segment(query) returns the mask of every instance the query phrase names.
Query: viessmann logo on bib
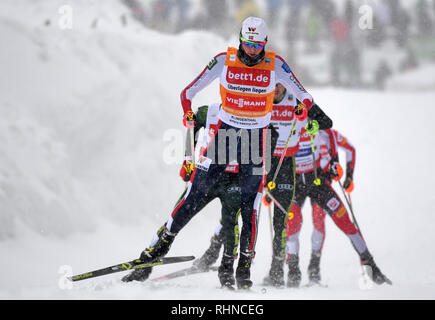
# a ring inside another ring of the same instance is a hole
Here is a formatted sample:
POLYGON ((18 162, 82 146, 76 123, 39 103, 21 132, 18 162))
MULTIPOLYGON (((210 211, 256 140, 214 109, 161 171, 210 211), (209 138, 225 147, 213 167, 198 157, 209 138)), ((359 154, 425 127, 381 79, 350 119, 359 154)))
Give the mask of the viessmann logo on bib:
POLYGON ((270 70, 263 70, 255 69, 249 70, 245 68, 233 67, 229 67, 226 77, 227 82, 233 84, 262 87, 267 87, 270 83, 270 70))
POLYGON ((226 106, 233 108, 240 107, 238 108, 243 108, 247 111, 251 111, 262 110, 265 108, 266 104, 266 97, 255 97, 255 98, 247 96, 241 96, 228 93, 226 96, 226 106))

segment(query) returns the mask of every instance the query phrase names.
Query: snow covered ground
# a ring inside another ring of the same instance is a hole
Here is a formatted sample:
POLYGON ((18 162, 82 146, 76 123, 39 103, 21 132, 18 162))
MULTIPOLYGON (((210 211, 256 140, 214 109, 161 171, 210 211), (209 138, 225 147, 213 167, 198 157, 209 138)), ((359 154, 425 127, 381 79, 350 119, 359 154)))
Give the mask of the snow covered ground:
MULTIPOLYGON (((251 299, 435 299, 435 260, 433 246, 435 225, 433 183, 435 176, 432 163, 435 141, 432 125, 435 85, 429 91, 426 84, 413 87, 413 75, 399 81, 409 84, 385 92, 307 88, 332 119, 336 128, 358 148, 353 199, 355 213, 367 243, 382 271, 393 281, 394 285, 368 288, 360 287, 360 269, 357 256, 347 238, 329 220, 321 267, 324 281, 329 287, 296 290, 263 288, 260 282, 269 269, 271 252, 268 215, 264 207, 261 215, 256 257, 251 274, 255 284, 252 293, 220 291, 216 273, 200 274, 160 283, 151 282, 128 284, 121 283, 119 274, 71 284, 64 280, 67 272, 80 273, 136 258, 142 249, 148 245, 154 233, 166 218, 185 185, 178 176, 181 159, 183 133, 179 93, 202 69, 215 54, 237 44, 207 33, 189 31, 177 36, 171 36, 144 29, 129 18, 127 26, 122 26, 120 16, 129 12, 117 1, 106 1, 104 7, 98 6, 98 1, 73 1, 73 29, 61 29, 59 24, 65 16, 60 7, 69 1, 7 1, 0 2, 0 36, 5 44, 0 51, 0 266, 0 299, 251 299)), ((191 221, 180 233, 169 255, 201 255, 208 246, 210 237, 219 218, 220 204, 216 200, 191 221)), ((301 235, 301 266, 305 282, 310 250, 311 217, 308 202, 304 209, 304 223, 301 235)), ((219 100, 216 83, 194 98, 194 107, 219 100)), ((153 277, 188 266, 190 262, 154 268, 153 277)), ((420 71, 416 78, 433 77, 431 67, 420 71)))

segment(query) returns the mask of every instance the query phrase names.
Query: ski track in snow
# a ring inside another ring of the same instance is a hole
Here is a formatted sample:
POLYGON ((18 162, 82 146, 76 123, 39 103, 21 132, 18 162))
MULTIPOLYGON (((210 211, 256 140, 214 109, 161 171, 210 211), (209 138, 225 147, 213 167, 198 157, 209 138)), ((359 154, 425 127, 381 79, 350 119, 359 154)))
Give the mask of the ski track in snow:
MULTIPOLYGON (((409 90, 379 92, 328 88, 307 88, 334 122, 334 126, 356 146, 355 190, 352 196, 355 212, 364 237, 379 267, 393 282, 393 286, 361 287, 358 258, 349 241, 327 217, 326 236, 321 265, 322 279, 328 288, 279 289, 260 286, 270 267, 271 247, 267 211, 262 208, 255 259, 252 268, 253 289, 249 292, 221 290, 216 272, 198 274, 161 282, 121 283, 121 273, 72 284, 65 280, 66 272, 81 273, 136 258, 169 215, 185 184, 177 176, 182 157, 170 164, 164 162, 163 155, 168 142, 164 140, 164 133, 183 132, 179 93, 201 70, 213 56, 236 42, 202 32, 189 31, 177 36, 165 35, 142 28, 131 20, 127 29, 118 25, 119 13, 127 10, 117 1, 106 2, 98 30, 90 30, 89 25, 97 6, 88 6, 96 1, 74 2, 78 13, 73 31, 63 31, 55 27, 45 28, 42 24, 48 12, 56 12, 61 1, 22 1, 19 15, 10 18, 5 14, 15 8, 16 0, 0 3, 0 32, 10 44, 0 52, 0 63, 4 69, 0 76, 0 202, 2 208, 0 225, 0 299, 255 299, 433 299, 435 295, 435 259, 433 252, 435 218, 432 212, 435 205, 432 183, 435 177, 432 163, 435 141, 432 125, 435 110, 430 104, 435 98, 435 92, 412 91, 412 76, 409 90)), ((168 256, 193 255, 200 257, 207 247, 219 217, 220 205, 216 199, 192 220, 179 234, 168 256)), ((310 256, 311 213, 308 200, 303 209, 304 222, 300 236, 302 284, 307 283, 306 270, 310 256)), ((218 91, 215 83, 194 98, 194 107, 218 101, 218 91)), ((189 266, 191 262, 155 267, 152 278, 189 266)))

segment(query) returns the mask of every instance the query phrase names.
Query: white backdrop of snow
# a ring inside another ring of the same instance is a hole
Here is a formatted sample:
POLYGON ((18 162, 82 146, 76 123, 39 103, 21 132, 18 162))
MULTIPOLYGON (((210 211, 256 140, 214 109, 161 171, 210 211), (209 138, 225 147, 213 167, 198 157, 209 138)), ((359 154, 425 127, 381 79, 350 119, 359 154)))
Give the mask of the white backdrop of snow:
MULTIPOLYGON (((167 218, 185 185, 177 175, 182 158, 175 164, 166 164, 163 155, 169 143, 162 138, 169 129, 184 133, 181 123, 180 91, 195 77, 214 55, 237 43, 205 32, 191 31, 175 36, 165 35, 146 29, 129 19, 128 26, 122 28, 119 17, 128 10, 116 1, 107 1, 104 8, 98 6, 96 1, 74 1, 74 24, 72 30, 61 30, 57 25, 59 7, 69 1, 1 1, 0 34, 4 44, 0 53, 0 201, 2 211, 0 217, 0 298, 7 299, 363 299, 431 299, 435 298, 434 241, 433 148, 435 141, 432 125, 434 91, 414 92, 404 88, 399 91, 376 92, 327 88, 307 88, 332 119, 336 128, 351 140, 357 149, 355 181, 356 187, 352 198, 357 218, 369 247, 382 270, 393 280, 394 287, 381 286, 366 291, 360 288, 358 258, 347 238, 327 218, 327 232, 322 263, 322 275, 329 289, 313 288, 308 290, 268 289, 261 294, 261 279, 267 274, 271 252, 267 211, 262 208, 256 258, 252 270, 255 293, 220 292, 216 274, 201 274, 160 284, 153 283, 125 284, 119 282, 120 274, 74 284, 73 288, 66 288, 61 266, 70 266, 75 274, 135 258, 150 241, 154 233, 167 218), (89 27, 96 14, 100 17, 97 30, 89 27), (46 18, 51 18, 51 26, 43 26, 46 18)), ((219 218, 220 204, 215 200, 191 221, 179 234, 169 255, 201 255, 208 245, 210 237, 219 218)), ((310 233, 312 229, 309 203, 303 209, 304 223, 301 235, 301 264, 304 282, 310 251, 310 233)), ((219 100, 216 82, 194 98, 194 108, 219 100)), ((158 276, 191 263, 154 268, 153 276, 158 276)))

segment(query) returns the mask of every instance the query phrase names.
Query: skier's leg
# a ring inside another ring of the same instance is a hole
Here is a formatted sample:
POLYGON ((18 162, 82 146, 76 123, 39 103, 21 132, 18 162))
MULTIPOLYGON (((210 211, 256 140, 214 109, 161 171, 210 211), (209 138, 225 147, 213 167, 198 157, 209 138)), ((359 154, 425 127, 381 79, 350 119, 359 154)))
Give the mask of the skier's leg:
POLYGON ((232 173, 226 174, 223 175, 227 178, 225 184, 223 185, 221 197, 220 197, 222 205, 222 228, 221 233, 223 236, 223 242, 224 246, 223 255, 220 266, 218 270, 218 275, 220 282, 223 286, 231 285, 235 284, 233 264, 234 260, 237 255, 237 250, 239 242, 239 233, 238 218, 240 214, 241 196, 238 175, 232 173))
POLYGON ((312 248, 311 256, 310 261, 308 268, 308 272, 309 280, 317 282, 321 280, 320 271, 320 262, 321 254, 325 237, 325 224, 324 219, 326 215, 324 211, 315 203, 311 199, 312 210, 313 226, 313 230, 311 238, 312 248))
POLYGON ((299 287, 301 279, 301 272, 299 266, 299 235, 303 220, 302 215, 301 208, 297 202, 295 201, 292 206, 290 212, 289 218, 287 224, 287 244, 286 251, 287 249, 286 259, 289 270, 288 272, 287 287, 299 287))
MULTIPOLYGON (((159 231, 152 241, 150 246, 141 253, 140 259, 146 262, 151 262, 166 255, 177 234, 190 220, 197 212, 197 208, 200 204, 200 201, 205 197, 212 186, 216 183, 226 166, 226 164, 220 164, 216 162, 215 157, 211 154, 216 150, 220 150, 216 147, 218 139, 213 137, 208 146, 200 157, 189 181, 186 192, 176 205, 162 231, 159 231), (214 146, 210 152, 208 148, 214 146), (213 158, 209 158, 206 156, 213 156, 213 158)), ((225 144, 224 148, 228 147, 225 144)))
MULTIPOLYGON (((273 248, 271 268, 269 272, 269 276, 265 280, 266 284, 270 280, 270 284, 276 286, 280 287, 284 285, 284 270, 285 250, 287 243, 287 235, 286 230, 288 215, 284 214, 277 206, 274 206, 273 223, 274 232, 273 243, 273 248)), ((291 206, 294 195, 295 187, 294 167, 293 165, 294 157, 288 157, 283 160, 282 166, 276 180, 276 190, 272 193, 277 200, 289 213, 291 206)))
MULTIPOLYGON (((206 271, 217 259, 219 255, 219 252, 223 242, 223 236, 221 231, 222 225, 220 220, 217 225, 213 234, 210 240, 210 245, 201 257, 193 262, 193 266, 198 269, 206 271)), ((212 201, 220 196, 220 184, 221 179, 219 179, 217 183, 214 185, 200 202, 200 203, 195 210, 195 212, 199 212, 207 205, 212 201)))
POLYGON ((358 254, 363 265, 367 265, 371 268, 373 281, 379 284, 386 283, 391 283, 391 281, 384 275, 382 273, 375 263, 373 258, 367 247, 366 243, 361 234, 351 220, 345 206, 332 187, 326 180, 321 186, 318 187, 315 201, 316 201, 323 210, 329 214, 338 228, 343 231, 350 240, 354 248, 358 254))
POLYGON ((253 258, 255 254, 255 249, 258 227, 258 210, 261 200, 264 181, 264 154, 266 138, 266 130, 262 129, 247 130, 249 135, 249 151, 251 151, 247 158, 245 153, 243 158, 239 158, 239 184, 241 188, 241 213, 243 224, 241 231, 240 242, 240 256, 236 272, 236 279, 238 288, 248 288, 253 285, 250 276, 250 269, 253 258), (260 157, 260 162, 258 165, 254 160, 254 156, 260 157), (255 153, 252 151, 257 147, 255 153))

